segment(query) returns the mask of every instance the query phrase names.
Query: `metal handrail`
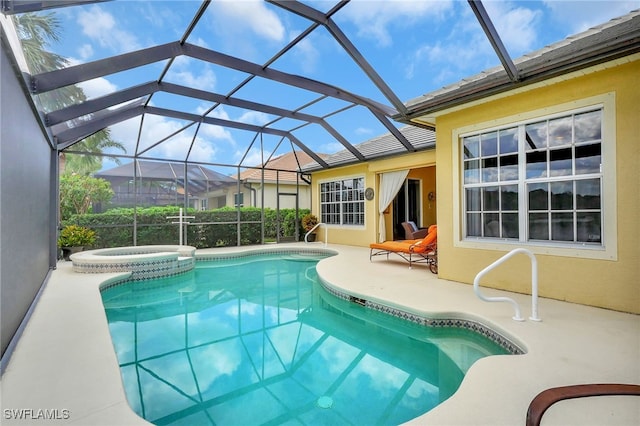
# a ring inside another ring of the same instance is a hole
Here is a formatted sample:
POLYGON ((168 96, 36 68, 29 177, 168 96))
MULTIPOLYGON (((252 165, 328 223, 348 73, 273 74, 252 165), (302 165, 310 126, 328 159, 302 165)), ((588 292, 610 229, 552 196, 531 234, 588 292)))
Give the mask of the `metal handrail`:
POLYGON ((485 268, 477 274, 474 280, 474 290, 476 294, 481 300, 489 302, 500 302, 502 301, 511 303, 514 307, 515 311, 515 316, 512 318, 517 321, 524 321, 524 319, 521 315, 519 304, 514 299, 507 297, 491 297, 485 296, 480 292, 479 285, 480 279, 487 273, 510 258, 519 253, 525 254, 531 259, 532 277, 532 313, 529 319, 533 321, 542 321, 538 316, 538 284, 537 261, 534 254, 529 250, 522 248, 517 248, 506 254, 485 268))
POLYGON ((328 229, 325 223, 319 222, 305 234, 304 241, 309 244, 307 237, 316 230, 319 226, 324 226, 325 232, 324 245, 327 246, 328 238, 328 229))

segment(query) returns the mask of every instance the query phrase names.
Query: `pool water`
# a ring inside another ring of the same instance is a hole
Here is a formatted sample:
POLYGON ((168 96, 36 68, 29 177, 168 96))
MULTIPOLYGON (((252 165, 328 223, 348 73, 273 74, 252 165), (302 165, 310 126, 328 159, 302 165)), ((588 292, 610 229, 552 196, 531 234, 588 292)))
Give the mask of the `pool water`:
POLYGON ((508 353, 489 339, 465 329, 424 327, 329 295, 318 282, 315 266, 320 257, 289 255, 268 256, 260 255, 231 260, 197 263, 195 270, 175 277, 125 283, 103 290, 102 297, 129 404, 138 415, 157 425, 227 425, 332 424, 351 425, 400 424, 425 413, 452 395, 458 388, 468 368, 481 357, 508 353))

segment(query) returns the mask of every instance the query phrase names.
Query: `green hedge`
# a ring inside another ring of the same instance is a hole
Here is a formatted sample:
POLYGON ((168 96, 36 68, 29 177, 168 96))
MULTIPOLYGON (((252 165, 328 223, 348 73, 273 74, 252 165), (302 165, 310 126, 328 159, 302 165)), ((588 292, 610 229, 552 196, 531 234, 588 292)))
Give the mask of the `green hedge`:
MULTIPOLYGON (((226 207, 220 209, 204 211, 188 209, 182 214, 186 216, 195 216, 189 222, 203 224, 187 226, 186 238, 187 244, 200 248, 237 245, 238 228, 237 224, 238 209, 226 207)), ((117 208, 98 214, 75 215, 62 223, 63 226, 74 224, 89 227, 97 233, 97 241, 93 248, 117 247, 133 245, 134 219, 134 208, 117 208)), ((179 226, 170 222, 178 219, 166 219, 170 216, 176 216, 180 213, 177 206, 138 208, 136 212, 137 216, 137 245, 177 244, 179 240, 179 226)), ((248 207, 239 209, 241 245, 261 244, 261 212, 259 208, 248 207)), ((295 209, 280 209, 280 237, 294 237, 296 228, 295 209)), ((264 232, 265 241, 276 241, 276 211, 272 209, 264 209, 264 232)), ((300 218, 310 210, 301 208, 298 214, 300 218)), ((301 240, 304 233, 298 221, 299 236, 301 240)))

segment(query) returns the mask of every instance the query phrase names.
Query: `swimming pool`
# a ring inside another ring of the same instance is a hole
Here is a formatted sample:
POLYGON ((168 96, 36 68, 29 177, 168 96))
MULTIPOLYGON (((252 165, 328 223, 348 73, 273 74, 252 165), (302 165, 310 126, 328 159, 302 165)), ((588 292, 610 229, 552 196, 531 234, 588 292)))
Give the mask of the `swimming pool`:
POLYGON ((276 255, 260 255, 213 261, 198 261, 194 271, 163 279, 133 281, 110 286, 101 292, 129 403, 136 413, 155 424, 277 424, 292 423, 315 424, 398 424, 421 415, 451 396, 456 391, 469 367, 481 357, 510 353, 498 344, 473 331, 458 327, 428 327, 377 311, 337 297, 326 291, 318 281, 314 266, 321 257, 292 253, 276 255))

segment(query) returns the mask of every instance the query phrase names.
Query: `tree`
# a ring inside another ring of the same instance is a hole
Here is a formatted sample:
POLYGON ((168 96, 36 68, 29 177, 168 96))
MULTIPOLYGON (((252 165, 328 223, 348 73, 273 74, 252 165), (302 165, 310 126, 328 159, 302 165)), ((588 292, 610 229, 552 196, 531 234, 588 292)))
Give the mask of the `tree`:
MULTIPOLYGON (((41 14, 27 13, 22 15, 14 15, 13 19, 20 39, 27 64, 31 73, 36 74, 57 69, 63 68, 69 64, 68 60, 62 56, 45 50, 51 42, 58 42, 60 38, 60 22, 54 13, 41 14)), ((82 155, 61 153, 60 164, 60 173, 74 173, 88 175, 101 169, 103 148, 116 148, 126 153, 126 149, 122 144, 111 139, 109 129, 104 129, 73 145, 73 150, 99 155, 82 155)), ((51 112, 78 103, 86 101, 86 97, 82 88, 76 85, 71 85, 52 91, 37 95, 41 106, 45 112, 51 112)), ((113 159, 119 164, 118 158, 113 159)))
POLYGON ((92 206, 96 203, 107 202, 111 200, 114 194, 110 184, 107 180, 78 174, 66 174, 60 177, 60 200, 61 220, 66 220, 75 214, 85 214, 89 212, 92 206))
MULTIPOLYGON (((101 169, 102 165, 102 155, 105 148, 116 148, 126 153, 126 149, 122 144, 110 138, 110 129, 106 128, 86 138, 81 142, 73 146, 73 150, 83 151, 91 154, 66 154, 66 163, 64 173, 73 173, 85 175, 91 175, 101 169)), ((120 165, 121 163, 117 157, 107 156, 113 159, 116 164, 120 165)))
MULTIPOLYGON (((28 13, 21 15, 12 15, 30 73, 37 74, 63 68, 69 64, 68 60, 62 56, 46 50, 50 42, 58 42, 60 38, 59 34, 61 25, 54 13, 43 14, 28 13)), ((66 107, 86 100, 86 96, 80 87, 71 85, 56 90, 40 94, 38 98, 43 109, 48 112, 66 107)))

